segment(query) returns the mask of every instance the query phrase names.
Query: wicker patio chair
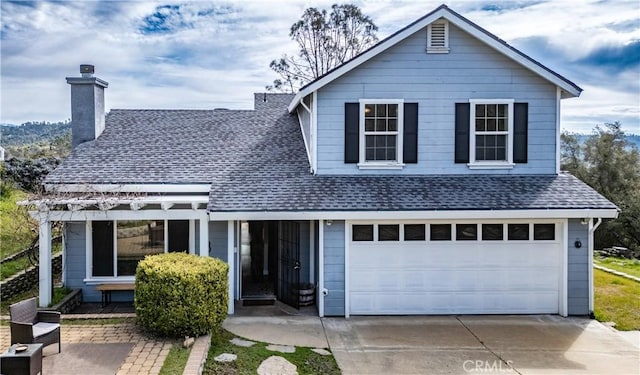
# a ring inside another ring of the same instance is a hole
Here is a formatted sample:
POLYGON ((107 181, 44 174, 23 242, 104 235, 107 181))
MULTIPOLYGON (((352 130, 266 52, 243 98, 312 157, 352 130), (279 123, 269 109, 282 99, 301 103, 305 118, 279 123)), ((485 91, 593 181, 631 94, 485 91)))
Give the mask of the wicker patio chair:
POLYGON ((42 343, 43 347, 51 344, 58 343, 59 354, 61 351, 60 328, 60 313, 55 311, 37 311, 36 298, 32 298, 10 305, 10 320, 11 344, 21 343, 25 344, 38 343, 42 343))

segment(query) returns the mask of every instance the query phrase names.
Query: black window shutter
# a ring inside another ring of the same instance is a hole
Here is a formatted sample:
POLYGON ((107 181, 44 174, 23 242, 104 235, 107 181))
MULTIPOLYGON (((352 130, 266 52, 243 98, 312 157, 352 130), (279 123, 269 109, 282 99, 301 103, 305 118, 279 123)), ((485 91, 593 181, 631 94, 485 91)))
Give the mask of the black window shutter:
POLYGON ((403 133, 403 163, 418 163, 418 103, 404 103, 404 110, 403 133))
POLYGON ((345 103, 345 146, 344 157, 345 163, 359 163, 359 129, 360 107, 359 103, 345 103))
POLYGON ((114 221, 93 221, 92 224, 92 276, 114 276, 113 258, 114 240, 114 221))
POLYGON ((514 103, 514 130, 513 161, 516 163, 528 163, 528 103, 514 103))
POLYGON ((455 103, 455 163, 469 163, 469 152, 470 112, 470 103, 455 103))

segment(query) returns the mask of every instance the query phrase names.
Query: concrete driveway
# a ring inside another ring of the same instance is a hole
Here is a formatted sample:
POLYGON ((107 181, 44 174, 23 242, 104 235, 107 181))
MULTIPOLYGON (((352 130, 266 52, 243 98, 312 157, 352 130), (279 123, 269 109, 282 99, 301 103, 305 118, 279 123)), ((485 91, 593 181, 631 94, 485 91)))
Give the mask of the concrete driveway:
POLYGON ((434 317, 376 317, 326 318, 322 319, 329 345, 344 374, 573 374, 640 374, 640 349, 621 337, 617 332, 593 320, 547 316, 438 316, 434 317))

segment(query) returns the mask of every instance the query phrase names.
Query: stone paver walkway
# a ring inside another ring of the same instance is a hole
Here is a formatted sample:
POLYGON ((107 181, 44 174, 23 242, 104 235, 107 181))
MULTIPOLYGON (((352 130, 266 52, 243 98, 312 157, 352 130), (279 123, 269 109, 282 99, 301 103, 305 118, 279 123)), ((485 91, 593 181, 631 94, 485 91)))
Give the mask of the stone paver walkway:
MULTIPOLYGON (((142 334, 138 328, 132 323, 123 323, 121 324, 97 325, 63 325, 61 329, 61 339, 63 343, 134 343, 133 348, 119 369, 116 375, 157 375, 161 368, 173 342, 150 338, 142 334)), ((0 347, 2 351, 10 346, 10 329, 8 325, 1 325, 0 330, 0 347)), ((44 349, 44 355, 57 355, 57 346, 53 345, 44 349)))

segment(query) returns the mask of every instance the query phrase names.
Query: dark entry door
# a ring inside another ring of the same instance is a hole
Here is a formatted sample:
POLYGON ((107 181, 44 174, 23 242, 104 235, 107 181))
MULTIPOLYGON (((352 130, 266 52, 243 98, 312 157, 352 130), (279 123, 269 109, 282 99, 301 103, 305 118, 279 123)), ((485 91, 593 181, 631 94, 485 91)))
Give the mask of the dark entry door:
POLYGON ((300 269, 300 227, 299 223, 290 221, 281 221, 279 231, 279 260, 278 281, 278 299, 284 303, 299 309, 299 298, 298 293, 300 269))

